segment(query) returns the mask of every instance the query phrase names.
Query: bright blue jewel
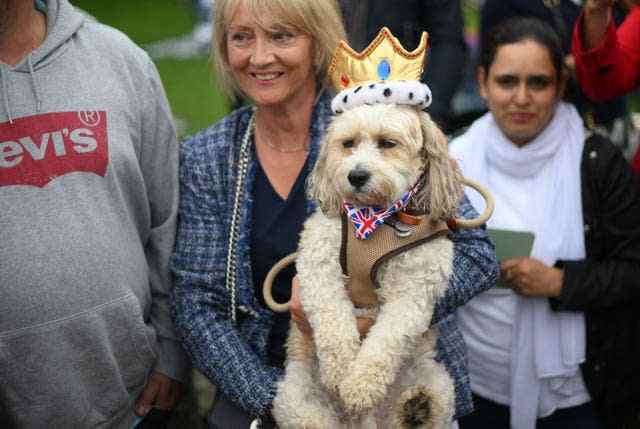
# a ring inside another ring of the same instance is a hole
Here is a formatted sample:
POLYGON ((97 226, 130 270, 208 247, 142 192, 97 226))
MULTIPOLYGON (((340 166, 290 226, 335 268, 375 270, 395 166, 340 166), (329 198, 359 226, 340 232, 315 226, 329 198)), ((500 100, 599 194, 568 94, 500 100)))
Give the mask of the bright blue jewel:
POLYGON ((391 72, 391 68, 389 63, 387 59, 383 59, 379 64, 377 70, 379 78, 384 81, 385 80, 389 77, 391 72))

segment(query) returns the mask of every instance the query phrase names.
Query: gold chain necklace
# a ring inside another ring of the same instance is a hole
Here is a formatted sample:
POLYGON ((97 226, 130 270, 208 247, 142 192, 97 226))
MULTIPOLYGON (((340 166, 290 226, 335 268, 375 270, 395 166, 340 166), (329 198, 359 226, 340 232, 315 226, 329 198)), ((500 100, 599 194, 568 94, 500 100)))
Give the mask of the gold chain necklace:
POLYGON ((296 147, 290 148, 281 148, 275 145, 268 140, 267 139, 263 139, 267 146, 272 149, 281 153, 292 153, 305 151, 306 153, 308 150, 308 143, 302 144, 296 147))
MULTIPOLYGON (((266 144, 271 149, 281 153, 293 153, 300 152, 305 151, 303 152, 308 152, 309 148, 309 136, 306 142, 297 146, 290 148, 282 148, 275 145, 269 140, 263 136, 260 140, 266 144)), ((256 134, 254 129, 254 138, 256 137, 255 134, 256 134)))

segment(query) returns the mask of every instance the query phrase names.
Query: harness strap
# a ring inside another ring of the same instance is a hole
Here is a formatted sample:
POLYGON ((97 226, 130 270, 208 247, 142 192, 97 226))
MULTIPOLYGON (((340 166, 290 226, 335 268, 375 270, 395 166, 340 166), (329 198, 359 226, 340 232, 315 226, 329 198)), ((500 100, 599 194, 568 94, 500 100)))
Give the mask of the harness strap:
POLYGON ((340 262, 343 274, 347 277, 346 287, 354 304, 357 308, 364 308, 377 307, 379 303, 376 291, 380 286, 377 279, 377 274, 381 265, 390 258, 437 238, 448 235, 449 231, 446 223, 441 221, 431 222, 426 215, 419 216, 420 222, 416 225, 405 225, 410 231, 410 235, 402 236, 397 234, 395 229, 387 224, 382 225, 366 240, 358 240, 355 236, 355 230, 352 223, 343 214, 342 219, 342 236, 340 254, 340 262))

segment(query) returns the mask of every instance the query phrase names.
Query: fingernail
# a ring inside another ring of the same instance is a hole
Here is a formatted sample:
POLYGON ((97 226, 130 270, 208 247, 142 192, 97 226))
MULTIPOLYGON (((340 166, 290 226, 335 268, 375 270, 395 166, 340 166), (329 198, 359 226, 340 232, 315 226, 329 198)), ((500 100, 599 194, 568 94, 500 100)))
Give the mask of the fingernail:
POLYGON ((150 410, 151 407, 149 406, 138 406, 136 410, 136 413, 140 416, 146 416, 146 415, 150 410))

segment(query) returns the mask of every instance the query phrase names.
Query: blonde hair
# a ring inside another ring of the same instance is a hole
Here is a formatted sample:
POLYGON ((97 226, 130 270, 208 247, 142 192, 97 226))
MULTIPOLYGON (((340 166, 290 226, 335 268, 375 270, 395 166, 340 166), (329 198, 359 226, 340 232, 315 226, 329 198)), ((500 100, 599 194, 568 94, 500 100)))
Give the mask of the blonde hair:
POLYGON ((328 69, 333 52, 341 40, 347 40, 340 10, 335 0, 215 0, 215 20, 211 51, 218 85, 223 92, 233 100, 239 88, 231 73, 228 60, 227 41, 227 32, 236 9, 243 2, 254 17, 258 25, 265 27, 265 19, 274 18, 285 26, 290 26, 310 36, 313 41, 314 63, 316 80, 322 87, 328 86, 328 69))

